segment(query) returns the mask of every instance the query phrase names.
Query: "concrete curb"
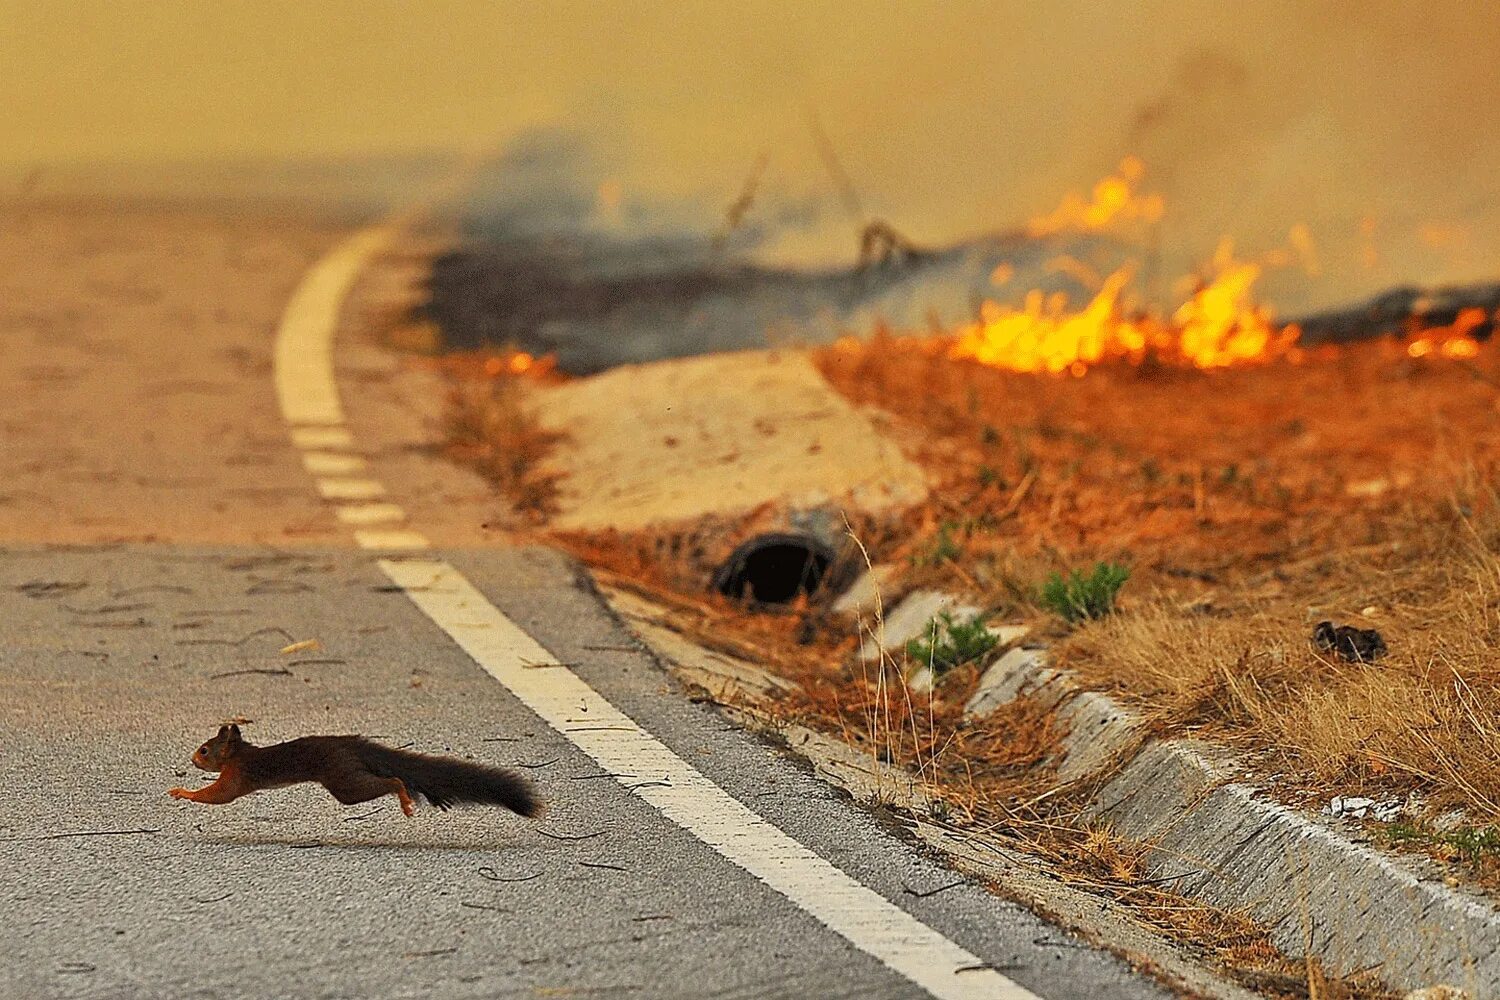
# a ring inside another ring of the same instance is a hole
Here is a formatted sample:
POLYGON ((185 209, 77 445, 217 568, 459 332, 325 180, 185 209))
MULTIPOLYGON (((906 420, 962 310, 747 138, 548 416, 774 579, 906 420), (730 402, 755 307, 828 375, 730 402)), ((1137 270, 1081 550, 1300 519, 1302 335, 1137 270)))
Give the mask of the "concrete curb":
POLYGON ((1152 876, 1173 882, 1174 891, 1222 909, 1246 913, 1270 930, 1274 943, 1289 957, 1315 956, 1336 976, 1370 969, 1396 989, 1411 990, 1439 983, 1455 984, 1475 996, 1500 996, 1500 908, 1481 894, 1448 885, 1432 866, 1411 858, 1386 855, 1353 840, 1347 830, 1264 799, 1257 789, 1232 780, 1241 770, 1227 750, 1194 740, 1151 740, 1139 715, 1106 694, 1082 690, 1067 673, 1048 665, 1043 651, 1017 648, 1007 651, 988 667, 965 713, 978 718, 1020 697, 1035 697, 1053 708, 1068 727, 1056 762, 1061 780, 1088 790, 1087 814, 1108 822, 1124 838, 1149 845, 1152 876))

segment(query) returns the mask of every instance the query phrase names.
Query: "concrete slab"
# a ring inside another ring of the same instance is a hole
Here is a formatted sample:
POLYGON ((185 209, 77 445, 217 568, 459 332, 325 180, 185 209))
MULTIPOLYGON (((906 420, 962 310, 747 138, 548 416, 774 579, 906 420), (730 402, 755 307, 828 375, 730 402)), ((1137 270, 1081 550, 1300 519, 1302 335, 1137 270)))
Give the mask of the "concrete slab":
POLYGON ((967 620, 980 613, 980 609, 962 603, 954 596, 931 590, 916 590, 907 595, 894 609, 886 614, 884 621, 871 623, 872 630, 862 638, 861 655, 867 661, 877 660, 883 648, 898 655, 909 640, 923 636, 935 618, 945 611, 958 620, 967 620))
POLYGON ((885 603, 889 600, 887 593, 888 585, 899 569, 895 565, 883 564, 868 568, 832 603, 832 609, 835 613, 856 617, 873 617, 878 611, 883 613, 885 603))
POLYGON ((846 505, 871 512, 902 507, 923 500, 928 490, 925 471, 906 458, 872 421, 829 386, 806 356, 789 352, 755 351, 622 367, 594 377, 535 391, 533 401, 540 424, 569 435, 549 463, 566 476, 561 486, 560 509, 551 526, 565 530, 636 529, 714 514, 745 513, 770 502, 794 508, 846 505))

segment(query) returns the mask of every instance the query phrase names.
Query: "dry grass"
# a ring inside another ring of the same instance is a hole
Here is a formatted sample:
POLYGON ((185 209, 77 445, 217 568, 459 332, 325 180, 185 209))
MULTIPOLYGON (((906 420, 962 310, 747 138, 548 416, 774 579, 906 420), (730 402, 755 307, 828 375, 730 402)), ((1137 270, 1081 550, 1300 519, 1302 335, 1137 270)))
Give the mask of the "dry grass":
POLYGON ((449 457, 479 470, 509 502, 516 515, 530 525, 540 524, 556 510, 560 475, 545 468, 546 458, 563 439, 563 435, 540 428, 526 403, 531 381, 518 377, 511 360, 523 356, 511 354, 494 356, 455 356, 444 360, 442 366, 451 376, 443 430, 444 450, 449 457))
POLYGON ((1053 621, 1059 658, 1094 684, 1134 700, 1168 730, 1203 730, 1263 754, 1283 785, 1321 795, 1420 792, 1434 810, 1458 805, 1480 823, 1500 820, 1500 670, 1494 657, 1500 632, 1500 513, 1491 489, 1500 461, 1495 347, 1488 345, 1474 362, 1412 362, 1391 345, 1367 345, 1310 361, 1206 374, 1176 371, 1104 370, 1076 380, 1026 377, 948 360, 924 343, 879 339, 868 345, 843 344, 820 353, 823 372, 851 398, 885 407, 904 420, 916 452, 944 482, 923 517, 926 532, 908 545, 918 574, 976 594, 991 606, 1024 612, 1028 591, 1047 572, 1112 558, 1135 568, 1121 613, 1067 633, 1053 621), (1391 652, 1373 664, 1350 664, 1310 645, 1311 628, 1321 618, 1379 628, 1391 652), (939 541, 950 558, 922 561, 939 541))

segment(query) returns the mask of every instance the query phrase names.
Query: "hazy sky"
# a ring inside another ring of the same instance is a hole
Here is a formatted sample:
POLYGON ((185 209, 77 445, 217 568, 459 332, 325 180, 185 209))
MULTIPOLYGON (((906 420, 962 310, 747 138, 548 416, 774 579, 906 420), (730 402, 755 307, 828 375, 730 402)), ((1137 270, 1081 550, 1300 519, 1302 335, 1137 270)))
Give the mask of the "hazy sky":
POLYGON ((1106 171, 1126 152, 1140 153, 1168 196, 1170 226, 1204 248, 1223 230, 1269 245, 1294 222, 1307 221, 1324 243, 1351 242, 1362 219, 1373 216, 1392 241, 1425 225, 1470 228, 1447 247, 1449 271, 1491 266, 1474 244, 1491 234, 1500 141, 1493 126, 1500 87, 1500 4, 1269 0, 1247 5, 1211 0, 929 2, 531 2, 112 2, 0 0, 0 158, 14 169, 64 161, 360 155, 448 149, 502 139, 527 126, 566 123, 585 130, 613 158, 625 183, 731 198, 759 153, 769 153, 768 188, 828 187, 808 137, 807 116, 816 109, 867 206, 920 238, 937 240, 1017 222, 1106 171))

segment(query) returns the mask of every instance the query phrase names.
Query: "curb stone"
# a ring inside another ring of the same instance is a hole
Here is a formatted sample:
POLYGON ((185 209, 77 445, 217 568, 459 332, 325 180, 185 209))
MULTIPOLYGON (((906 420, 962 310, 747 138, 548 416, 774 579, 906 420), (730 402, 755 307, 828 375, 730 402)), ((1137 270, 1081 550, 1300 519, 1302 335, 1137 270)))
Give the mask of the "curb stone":
MULTIPOLYGON (((1056 765, 1064 782, 1097 781, 1085 814, 1107 821, 1120 836, 1149 845, 1152 875, 1175 880, 1174 890, 1222 909, 1244 911, 1270 930, 1275 945, 1291 957, 1317 956, 1335 976, 1373 969, 1392 987, 1409 991, 1448 982, 1475 996, 1500 996, 1500 909, 1479 893, 1446 885, 1432 864, 1384 854, 1355 841, 1337 824, 1310 817, 1264 798, 1259 790, 1231 779, 1242 771, 1228 751, 1198 740, 1149 740, 1142 717, 1104 693, 1082 690, 1066 672, 1047 665, 1044 652, 1012 648, 987 668, 965 714, 977 718, 1019 697, 1030 696, 1055 709, 1069 727, 1056 765)), ((891 615, 910 617, 903 601, 891 615)), ((935 605, 935 597, 925 596, 919 610, 935 605)), ((959 599, 945 595, 950 608, 959 599)))

